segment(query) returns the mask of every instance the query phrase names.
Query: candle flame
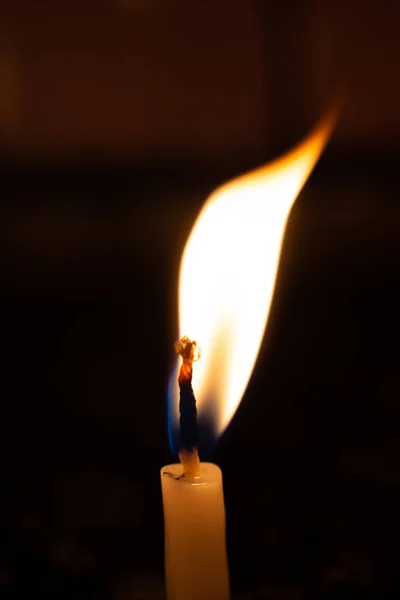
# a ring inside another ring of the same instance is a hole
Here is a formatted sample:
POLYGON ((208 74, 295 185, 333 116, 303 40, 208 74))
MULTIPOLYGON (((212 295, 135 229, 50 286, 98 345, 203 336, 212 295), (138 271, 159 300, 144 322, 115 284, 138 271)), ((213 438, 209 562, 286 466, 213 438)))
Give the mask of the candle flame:
MULTIPOLYGON (((212 422, 212 439, 216 439, 228 425, 242 398, 254 367, 264 334, 271 305, 282 243, 287 219, 294 202, 314 167, 330 136, 336 120, 337 110, 332 110, 326 115, 305 140, 279 159, 226 183, 212 193, 205 204, 189 236, 181 262, 179 286, 179 337, 187 336, 197 341, 201 349, 201 360, 195 364, 192 381, 197 404, 200 433, 202 423, 212 422)), ((179 390, 177 380, 179 360, 169 388, 169 429, 171 448, 177 453, 177 430, 179 418, 179 390)))

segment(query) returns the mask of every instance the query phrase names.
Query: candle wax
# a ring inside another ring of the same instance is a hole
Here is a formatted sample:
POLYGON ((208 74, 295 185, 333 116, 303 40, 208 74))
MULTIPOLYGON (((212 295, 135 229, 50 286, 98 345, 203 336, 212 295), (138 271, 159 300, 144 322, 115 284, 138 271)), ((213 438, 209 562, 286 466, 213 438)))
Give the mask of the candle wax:
POLYGON ((182 464, 167 465, 161 469, 161 480, 164 515, 165 545, 165 569, 167 596, 168 600, 229 600, 229 581, 226 550, 225 512, 221 468, 211 463, 201 463, 201 476, 197 479, 179 478, 183 472, 182 464))

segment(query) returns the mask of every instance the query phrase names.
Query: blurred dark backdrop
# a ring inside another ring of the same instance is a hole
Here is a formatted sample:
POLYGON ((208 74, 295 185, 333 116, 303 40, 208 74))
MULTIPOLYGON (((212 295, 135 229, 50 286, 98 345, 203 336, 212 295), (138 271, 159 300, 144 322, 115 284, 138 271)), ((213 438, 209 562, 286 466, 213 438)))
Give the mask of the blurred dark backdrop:
POLYGON ((289 222, 272 312, 257 366, 237 416, 212 457, 224 470, 229 552, 234 598, 398 598, 400 569, 398 508, 400 499, 399 370, 399 244, 400 50, 398 3, 393 1, 241 0, 117 0, 42 2, 0 0, 0 243, 2 366, 0 516, 0 591, 7 598, 162 598, 163 540, 159 468, 171 460, 167 443, 165 416, 166 389, 176 334, 176 296, 179 262, 186 238, 207 194, 219 183, 278 155, 305 135, 340 88, 346 99, 341 120, 329 147, 297 201, 289 222))

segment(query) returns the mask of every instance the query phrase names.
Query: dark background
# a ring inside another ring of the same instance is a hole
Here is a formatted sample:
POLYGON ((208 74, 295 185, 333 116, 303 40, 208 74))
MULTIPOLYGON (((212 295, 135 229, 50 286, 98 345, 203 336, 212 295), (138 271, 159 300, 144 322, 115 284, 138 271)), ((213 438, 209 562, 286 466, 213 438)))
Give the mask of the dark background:
POLYGON ((159 468, 171 461, 166 434, 166 392, 176 334, 176 296, 179 262, 185 240, 208 193, 218 184, 279 154, 305 135, 340 88, 346 92, 342 117, 331 143, 299 198, 290 217, 268 329, 254 374, 236 417, 211 458, 223 468, 233 597, 242 599, 397 598, 400 590, 400 567, 399 300, 400 148, 399 7, 395 1, 328 0, 270 1, 252 0, 74 0, 67 2, 0 1, 0 183, 1 370, 0 589, 3 598, 107 598, 131 600, 163 598, 163 531, 159 468))

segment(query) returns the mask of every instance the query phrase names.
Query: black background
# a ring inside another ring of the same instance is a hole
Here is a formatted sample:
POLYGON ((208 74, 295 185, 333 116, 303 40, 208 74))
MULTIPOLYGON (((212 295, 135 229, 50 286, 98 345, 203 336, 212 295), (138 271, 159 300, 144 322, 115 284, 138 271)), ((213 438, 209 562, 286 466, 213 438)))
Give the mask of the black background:
MULTIPOLYGON (((253 2, 262 37, 260 62, 266 101, 265 121, 252 138, 235 139, 226 120, 227 149, 211 135, 185 149, 184 128, 159 145, 146 129, 128 149, 115 120, 106 129, 114 150, 108 155, 100 117, 80 136, 78 127, 66 144, 65 134, 46 135, 29 123, 36 111, 24 110, 29 136, 25 139, 13 120, 2 139, 0 237, 2 376, 0 515, 2 526, 0 588, 6 598, 163 598, 163 530, 159 469, 171 460, 166 433, 166 391, 172 363, 177 317, 176 294, 179 263, 185 240, 208 193, 220 183, 275 156, 304 135, 340 82, 347 92, 342 119, 328 149, 296 202, 289 220, 268 328, 253 376, 233 422, 210 458, 223 468, 227 516, 228 552, 234 598, 397 598, 400 568, 399 543, 400 457, 399 414, 399 188, 399 113, 391 110, 397 75, 384 61, 366 68, 382 74, 378 99, 374 79, 355 74, 357 85, 340 70, 344 41, 333 33, 337 54, 336 70, 323 70, 324 90, 307 69, 309 38, 301 28, 312 20, 312 2, 285 11, 253 2), (280 34, 297 31, 293 42, 278 52, 280 34), (363 85, 368 92, 357 122, 357 98, 363 85)), ((396 15, 383 3, 370 20, 367 40, 355 35, 353 46, 381 57, 385 46, 393 64, 397 50, 382 33, 396 15)), ((45 89, 30 89, 26 81, 26 105, 47 95, 45 89)), ((11 24, 22 40, 25 29, 5 1, 11 24)), ((210 130, 217 125, 219 115, 205 111, 202 117, 210 130)), ((37 37, 51 27, 37 20, 37 37)), ((168 30, 154 52, 156 57, 168 39, 168 30)), ((346 23, 346 14, 333 11, 338 23, 346 23)), ((84 107, 69 117, 85 120, 84 107)), ((259 98, 250 96, 246 101, 258 106, 259 98)), ((26 49, 18 55, 23 65, 26 49)))

